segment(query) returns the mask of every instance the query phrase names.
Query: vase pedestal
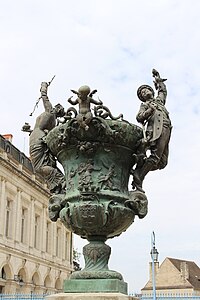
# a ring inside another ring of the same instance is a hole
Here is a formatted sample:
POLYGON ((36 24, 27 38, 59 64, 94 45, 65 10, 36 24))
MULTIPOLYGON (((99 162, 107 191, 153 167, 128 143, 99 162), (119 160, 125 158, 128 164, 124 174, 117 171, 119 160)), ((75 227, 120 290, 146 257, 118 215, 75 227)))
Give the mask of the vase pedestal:
POLYGON ((108 263, 112 248, 105 244, 106 240, 117 236, 126 231, 133 222, 136 216, 143 218, 147 212, 147 199, 144 193, 136 190, 130 192, 128 188, 130 176, 133 168, 141 159, 141 155, 139 147, 143 134, 142 129, 126 121, 115 118, 108 114, 107 109, 102 116, 102 110, 92 118, 85 130, 77 118, 73 117, 69 114, 64 123, 57 126, 48 133, 45 140, 51 152, 63 166, 66 181, 65 194, 52 196, 49 207, 49 214, 54 222, 58 217, 68 230, 88 240, 89 244, 83 247, 85 266, 82 270, 73 272, 68 280, 64 280, 63 293, 46 297, 50 300, 129 300, 135 299, 127 295, 127 283, 124 282, 123 277, 119 272, 109 269, 108 263))
POLYGON ((63 289, 65 293, 86 293, 90 292, 93 293, 121 293, 127 295, 127 283, 122 280, 116 279, 68 279, 70 280, 65 280, 64 283, 63 289))
POLYGON ((123 293, 61 293, 52 295, 46 297, 47 300, 136 300, 136 299, 138 300, 138 298, 122 294, 123 293))

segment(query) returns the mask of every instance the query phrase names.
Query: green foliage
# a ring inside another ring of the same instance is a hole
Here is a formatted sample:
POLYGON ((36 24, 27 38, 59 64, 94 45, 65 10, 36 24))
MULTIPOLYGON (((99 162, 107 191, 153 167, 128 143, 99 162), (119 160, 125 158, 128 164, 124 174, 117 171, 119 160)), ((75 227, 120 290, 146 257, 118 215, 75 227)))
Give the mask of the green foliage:
POLYGON ((81 270, 80 263, 80 259, 81 253, 77 251, 79 250, 74 248, 73 249, 73 262, 74 270, 77 271, 81 270))

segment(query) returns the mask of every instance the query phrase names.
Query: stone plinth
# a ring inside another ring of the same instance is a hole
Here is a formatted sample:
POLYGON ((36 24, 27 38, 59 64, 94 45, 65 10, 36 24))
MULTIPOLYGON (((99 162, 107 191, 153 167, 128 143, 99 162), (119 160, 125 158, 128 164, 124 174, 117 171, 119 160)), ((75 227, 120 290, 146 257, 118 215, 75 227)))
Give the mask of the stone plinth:
POLYGON ((131 300, 138 299, 131 296, 120 294, 122 293, 61 293, 52 295, 46 297, 46 300, 131 300))
POLYGON ((127 283, 122 280, 114 279, 74 279, 64 280, 64 286, 63 288, 65 293, 85 293, 89 292, 92 293, 121 293, 126 295, 127 293, 127 283))

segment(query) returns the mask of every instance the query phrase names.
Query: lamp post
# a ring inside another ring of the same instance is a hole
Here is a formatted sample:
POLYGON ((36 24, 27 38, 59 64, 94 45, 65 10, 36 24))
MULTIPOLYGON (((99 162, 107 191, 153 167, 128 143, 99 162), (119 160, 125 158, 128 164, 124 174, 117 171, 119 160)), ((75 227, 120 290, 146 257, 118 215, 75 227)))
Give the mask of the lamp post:
POLYGON ((156 290, 155 273, 155 262, 159 261, 158 260, 158 254, 159 254, 156 248, 155 247, 155 234, 156 233, 152 232, 151 239, 151 251, 150 253, 152 261, 152 280, 153 296, 153 300, 156 300, 156 290))
POLYGON ((18 283, 20 288, 21 289, 24 285, 25 284, 21 275, 14 275, 14 281, 18 283))

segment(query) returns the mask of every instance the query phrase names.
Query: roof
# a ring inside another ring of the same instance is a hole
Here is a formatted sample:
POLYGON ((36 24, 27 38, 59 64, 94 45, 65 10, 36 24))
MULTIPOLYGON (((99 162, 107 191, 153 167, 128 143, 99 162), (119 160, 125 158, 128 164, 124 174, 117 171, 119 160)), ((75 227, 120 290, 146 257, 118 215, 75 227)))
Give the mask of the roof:
POLYGON ((0 149, 2 149, 4 151, 15 160, 19 163, 21 164, 32 173, 34 173, 33 167, 31 162, 29 158, 12 144, 10 141, 0 134, 0 149))
MULTIPOLYGON (((156 275, 156 281, 159 280, 160 275, 162 274, 162 281, 156 284, 156 289, 158 290, 162 290, 183 289, 191 289, 200 291, 200 269, 196 264, 195 262, 181 259, 178 259, 166 257, 164 261, 162 263, 158 270, 158 272, 156 275), (162 273, 162 266, 167 263, 168 262, 173 265, 173 266, 177 271, 180 275, 180 279, 185 277, 184 281, 180 280, 180 283, 177 282, 175 283, 172 275, 172 279, 169 273, 165 275, 166 276, 166 283, 168 282, 168 284, 167 284, 162 285, 161 283, 163 280, 163 275, 166 272, 162 273)), ((143 291, 152 290, 152 282, 150 278, 149 280, 145 286, 140 290, 143 291)))
POLYGON ((181 273, 181 263, 186 263, 188 267, 189 274, 189 278, 187 279, 190 284, 195 288, 193 289, 200 289, 200 269, 196 264, 196 263, 192 261, 178 259, 172 258, 167 258, 181 273))

